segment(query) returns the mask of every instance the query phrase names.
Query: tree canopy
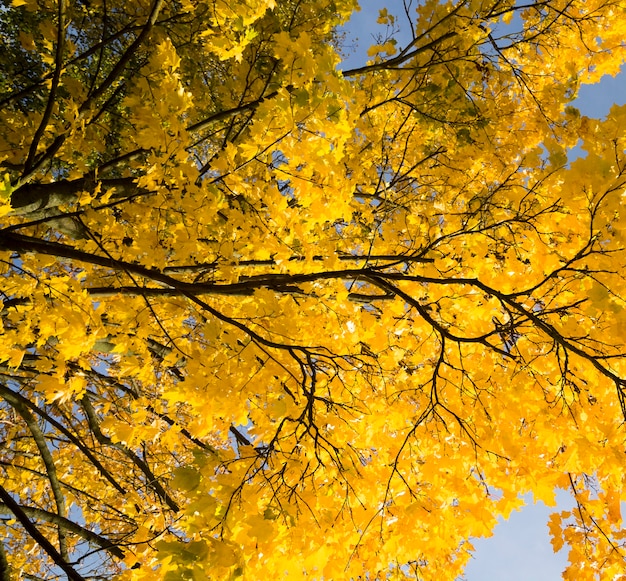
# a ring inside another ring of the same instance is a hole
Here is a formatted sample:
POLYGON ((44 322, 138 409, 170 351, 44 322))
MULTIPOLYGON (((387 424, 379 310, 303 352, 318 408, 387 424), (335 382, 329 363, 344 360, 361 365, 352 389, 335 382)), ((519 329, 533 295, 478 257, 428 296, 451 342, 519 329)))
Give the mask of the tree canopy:
POLYGON ((581 86, 617 73, 626 56, 626 3, 622 0, 405 0, 402 19, 383 9, 378 20, 387 30, 357 69, 343 66, 341 26, 358 6, 352 0, 4 0, 0 1, 0 74, 0 579, 140 580, 271 579, 458 579, 472 553, 471 539, 490 535, 497 520, 519 507, 523 493, 553 505, 556 489, 569 490, 576 509, 554 513, 549 524, 555 551, 566 545, 570 558, 564 577, 577 580, 616 579, 625 573, 626 541, 619 504, 626 499, 626 208, 626 107, 614 106, 605 120, 586 118, 570 104, 581 86), (584 155, 567 161, 576 143, 584 155))

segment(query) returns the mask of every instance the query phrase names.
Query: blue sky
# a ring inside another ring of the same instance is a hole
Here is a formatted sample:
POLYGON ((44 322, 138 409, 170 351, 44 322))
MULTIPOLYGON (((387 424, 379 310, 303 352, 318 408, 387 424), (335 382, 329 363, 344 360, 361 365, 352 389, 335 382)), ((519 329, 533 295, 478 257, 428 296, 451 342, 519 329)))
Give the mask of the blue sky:
MULTIPOLYGON (((385 27, 375 23, 381 8, 388 8, 389 12, 398 16, 399 27, 406 31, 406 18, 402 4, 402 0, 361 0, 361 10, 353 14, 349 24, 343 28, 346 33, 346 57, 344 61, 346 68, 355 67, 364 64, 368 58, 366 54, 367 48, 374 43, 376 36, 385 33, 385 27)), ((613 103, 626 104, 626 69, 622 66, 622 73, 616 77, 605 76, 599 85, 583 85, 573 105, 579 108, 582 114, 591 117, 605 117, 613 103)), ((394 35, 398 40, 399 47, 405 46, 409 39, 407 32, 394 35)), ((413 5, 417 6, 417 1, 413 0, 413 5)))
MULTIPOLYGON (((566 548, 554 555, 550 542, 547 525, 549 515, 553 512, 571 508, 573 501, 567 492, 558 492, 557 497, 558 507, 550 508, 541 503, 534 504, 531 495, 525 498, 527 506, 497 526, 492 537, 473 541, 476 552, 466 571, 465 581, 560 581, 562 572, 568 561, 566 548)), ((354 14, 344 30, 346 43, 345 68, 361 66, 367 61, 366 50, 374 42, 376 35, 385 33, 385 27, 376 24, 379 10, 385 6, 392 13, 402 17, 399 22, 406 22, 401 0, 361 0, 361 11, 354 14)), ((605 76, 599 84, 582 86, 578 98, 571 104, 580 110, 582 115, 601 118, 605 117, 613 104, 626 104, 626 67, 622 67, 622 73, 616 77, 605 76)), ((395 35, 402 48, 402 34, 395 35)))
POLYGON ((562 572, 567 563, 567 552, 566 547, 555 555, 550 542, 547 525, 549 515, 555 511, 570 509, 573 503, 568 493, 560 492, 557 496, 558 506, 553 508, 547 507, 541 502, 534 505, 530 494, 525 498, 527 506, 518 512, 514 512, 506 522, 501 521, 490 538, 471 541, 477 552, 466 570, 465 581, 560 581, 562 572))

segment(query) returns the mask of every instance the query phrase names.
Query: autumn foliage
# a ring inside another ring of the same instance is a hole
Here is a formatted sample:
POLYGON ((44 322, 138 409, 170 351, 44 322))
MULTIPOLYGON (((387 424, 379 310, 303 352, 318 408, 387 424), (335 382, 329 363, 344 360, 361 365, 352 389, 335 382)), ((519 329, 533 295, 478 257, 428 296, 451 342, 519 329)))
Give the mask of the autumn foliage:
POLYGON ((626 541, 619 504, 626 499, 626 207, 626 107, 614 107, 604 121, 583 117, 571 104, 581 86, 617 73, 626 55, 626 3, 622 0, 467 0, 410 2, 379 14, 384 34, 358 69, 343 66, 340 26, 357 7, 354 0, 3 0, 0 4, 0 324, 0 579, 152 580, 381 579, 456 580, 473 552, 471 539, 490 535, 497 520, 520 506, 523 493, 552 504, 558 489, 570 491, 576 509, 554 514, 550 523, 553 546, 569 550, 568 580, 616 579, 625 573, 626 541), (567 161, 575 144, 583 145, 582 157, 567 161))

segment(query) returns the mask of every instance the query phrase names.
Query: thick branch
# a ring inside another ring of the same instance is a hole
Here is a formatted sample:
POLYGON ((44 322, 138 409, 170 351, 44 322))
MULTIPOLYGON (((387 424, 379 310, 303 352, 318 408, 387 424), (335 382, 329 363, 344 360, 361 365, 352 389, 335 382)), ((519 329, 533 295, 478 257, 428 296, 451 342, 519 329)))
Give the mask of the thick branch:
MULTIPOLYGON (((217 451, 211 446, 194 437, 187 429, 180 425, 173 419, 166 414, 159 412, 151 405, 147 405, 146 410, 165 422, 170 426, 176 426, 182 435, 202 449, 206 450, 213 454, 217 455, 217 451)), ((119 382, 114 378, 110 376, 101 374, 96 369, 92 369, 85 372, 95 380, 105 382, 114 387, 128 394, 135 400, 140 397, 134 390, 119 382)), ((165 350, 166 348, 169 352, 169 348, 162 346, 165 350)))
MULTIPOLYGON (((160 11, 164 3, 164 0, 154 0, 148 19, 135 40, 124 53, 106 78, 96 90, 83 102, 79 108, 79 120, 83 119, 97 99, 99 99, 122 74, 126 66, 140 46, 146 39, 153 27, 158 17, 160 11)), ((58 151, 68 137, 70 129, 68 131, 58 136, 30 167, 27 163, 24 173, 16 185, 16 189, 20 187, 31 180, 41 165, 58 151)))
MULTIPOLYGON (((179 281, 155 269, 149 269, 141 265, 85 252, 64 244, 23 235, 5 230, 0 232, 0 248, 17 252, 33 252, 65 258, 96 265, 141 276, 149 280, 166 285, 169 289, 145 289, 138 287, 134 291, 140 294, 209 294, 233 296, 250 293, 257 289, 265 287, 279 289, 289 285, 328 279, 356 279, 378 270, 371 268, 361 268, 301 274, 270 274, 253 277, 234 284, 192 283, 179 281)), ((93 289, 92 293, 111 294, 106 288, 99 287, 93 289)), ((369 256, 362 256, 360 260, 369 260, 369 256)), ((404 259, 400 256, 396 261, 400 262, 404 259)), ((413 257, 406 260, 419 260, 413 257)), ((425 261, 429 259, 419 259, 425 261)))
POLYGON ((59 553, 49 540, 43 535, 5 488, 0 483, 0 499, 11 511, 33 540, 35 540, 50 557, 57 566, 65 572, 71 581, 86 581, 59 553))
MULTIPOLYGON (((3 390, 3 398, 15 409, 24 420, 28 427, 38 448, 46 470, 58 513, 62 517, 66 517, 66 511, 65 500, 57 474, 55 463, 39 425, 34 417, 27 408, 20 400, 3 390)), ((69 559, 64 531, 60 527, 58 533, 60 553, 64 560, 68 561, 69 559)))
POLYGON ((55 103, 56 96, 61 74, 63 67, 63 56, 65 40, 65 0, 58 0, 57 19, 57 40, 55 54, 55 66, 45 110, 39 125, 33 137, 25 165, 25 173, 29 172, 35 160, 39 143, 50 120, 55 103))
MULTIPOLYGON (((98 546, 108 552, 116 558, 123 559, 125 554, 115 543, 87 529, 68 519, 57 514, 34 507, 29 507, 20 505, 21 511, 30 518, 42 521, 64 529, 80 537, 93 545, 98 546)), ((12 509, 6 504, 0 503, 0 514, 14 514, 12 509)))
MULTIPOLYGON (((196 132, 201 131, 207 128, 213 123, 220 120, 228 118, 243 112, 256 110, 262 103, 278 95, 280 91, 276 90, 255 100, 227 110, 217 112, 200 121, 188 126, 187 130, 191 132, 196 132)), ((285 88, 288 92, 293 91, 293 87, 290 85, 285 88)))
POLYGON ((418 301, 403 291, 398 287, 385 280, 385 275, 379 275, 375 274, 368 277, 371 282, 382 290, 392 293, 400 298, 406 303, 416 309, 422 318, 439 333, 441 337, 459 343, 479 343, 505 357, 512 359, 515 357, 512 354, 486 341, 490 336, 500 334, 497 330, 486 334, 474 337, 460 336, 453 333, 440 323, 433 318, 425 307, 418 301))
POLYGON ((27 407, 36 413, 46 422, 53 426, 68 438, 89 460, 100 473, 121 494, 126 494, 124 488, 120 485, 87 447, 72 433, 54 418, 42 410, 28 399, 4 385, 0 383, 0 395, 8 401, 16 401, 27 407))
POLYGON ((110 446, 119 450, 131 460, 136 465, 146 478, 146 484, 150 488, 163 500, 172 511, 179 512, 178 506, 159 482, 151 470, 147 463, 134 453, 126 446, 120 443, 115 443, 108 437, 102 433, 96 413, 89 399, 89 395, 85 395, 81 401, 87 417, 89 425, 96 439, 102 444, 110 446))
POLYGON ((95 176, 86 176, 80 179, 70 180, 61 180, 50 183, 26 183, 12 193, 11 203, 14 210, 12 214, 23 216, 35 212, 56 208, 61 205, 70 205, 77 200, 77 195, 84 191, 92 191, 99 183, 106 189, 114 188, 120 192, 114 194, 111 198, 127 197, 140 191, 134 182, 134 178, 100 179, 96 181, 95 176))
MULTIPOLYGON (((387 261, 398 264, 405 263, 432 263, 435 259, 413 254, 408 255, 396 254, 370 254, 364 255, 340 254, 337 259, 343 262, 356 262, 387 261)), ((203 272, 215 269, 219 266, 223 266, 223 263, 215 262, 198 264, 166 267, 162 270, 165 274, 203 272)), ((264 266, 276 266, 276 261, 271 258, 269 259, 253 259, 226 263, 231 267, 264 266)), ((323 262, 327 257, 320 255, 316 255, 312 257, 293 256, 288 259, 291 262, 302 262, 306 261, 323 262)))
POLYGON ((454 31, 450 31, 418 48, 409 52, 405 52, 401 53, 396 57, 377 63, 372 64, 343 71, 343 76, 346 77, 369 73, 376 71, 396 68, 421 53, 435 48, 439 44, 448 39, 457 36, 458 32, 454 31))
POLYGON ((11 577, 10 572, 9 565, 4 547, 4 543, 0 542, 0 581, 11 581, 11 577))

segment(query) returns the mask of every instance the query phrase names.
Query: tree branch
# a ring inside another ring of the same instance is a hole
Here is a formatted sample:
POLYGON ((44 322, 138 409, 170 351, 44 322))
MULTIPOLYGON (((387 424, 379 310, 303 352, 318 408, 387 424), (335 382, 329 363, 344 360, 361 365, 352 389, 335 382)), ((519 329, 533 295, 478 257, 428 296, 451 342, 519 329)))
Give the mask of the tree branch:
MULTIPOLYGON (((153 27, 160 11, 164 3, 164 0, 154 0, 148 19, 135 40, 124 53, 106 78, 101 84, 81 105, 78 110, 78 120, 82 120, 93 104, 115 81, 122 73, 127 64, 146 38, 153 27)), ((28 182, 33 178, 36 172, 43 163, 57 152, 69 135, 70 128, 64 133, 59 135, 41 155, 29 165, 26 166, 22 176, 15 185, 16 189, 28 182)))
MULTIPOLYGON (((27 425, 39 450, 42 459, 44 464, 59 516, 65 518, 66 514, 65 500, 57 474, 55 463, 39 425, 33 416, 27 408, 19 399, 11 396, 6 390, 2 390, 4 399, 14 408, 23 419, 27 425)), ((69 556, 67 550, 67 545, 64 532, 60 527, 58 533, 60 555, 65 561, 69 561, 69 556)))
MULTIPOLYGON (((125 553, 113 541, 109 540, 94 532, 87 529, 68 519, 57 514, 39 508, 20 505, 20 508, 26 516, 54 525, 59 528, 63 528, 70 532, 75 534, 88 542, 105 550, 118 559, 124 559, 125 553)), ((0 503, 0 514, 14 514, 12 509, 6 504, 0 503)))
POLYGON ((126 446, 121 443, 115 443, 107 436, 102 433, 96 413, 89 399, 89 395, 87 393, 81 400, 90 427, 95 437, 101 444, 105 444, 119 450, 131 460, 136 465, 146 478, 146 485, 154 491, 166 504, 172 511, 177 512, 180 510, 178 506, 159 482, 146 462, 139 457, 126 446))
POLYGON ((121 494, 126 494, 126 490, 120 485, 87 447, 72 433, 54 418, 42 410, 28 399, 4 385, 0 383, 0 395, 11 403, 11 400, 18 402, 29 408, 36 413, 46 422, 51 424, 63 434, 82 452, 109 483, 121 494))
POLYGON ((0 581, 11 581, 10 569, 5 550, 3 542, 0 542, 0 581))
POLYGON ((39 142, 50 120, 55 103, 56 95, 60 80, 61 73, 63 68, 63 55, 65 40, 65 0, 58 0, 57 18, 58 20, 57 37, 57 41, 55 53, 55 66, 45 111, 33 137, 25 164, 24 173, 28 173, 35 162, 39 142))
POLYGON ((59 553, 51 543, 39 530, 29 518, 19 504, 13 498, 5 488, 0 483, 0 499, 11 511, 26 531, 40 546, 50 557, 57 566, 63 570, 71 581, 86 581, 59 553))

